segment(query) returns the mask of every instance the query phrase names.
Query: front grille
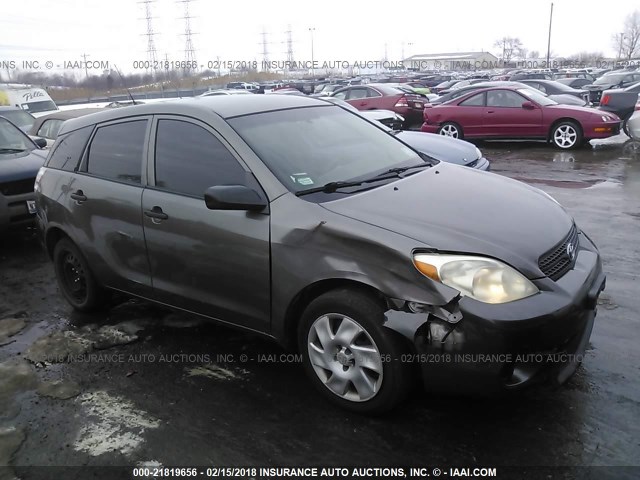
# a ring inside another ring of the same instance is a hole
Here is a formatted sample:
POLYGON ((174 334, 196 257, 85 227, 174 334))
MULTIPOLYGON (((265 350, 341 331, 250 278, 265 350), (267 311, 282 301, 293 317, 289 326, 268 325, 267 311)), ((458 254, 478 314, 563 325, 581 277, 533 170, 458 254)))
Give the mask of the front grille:
POLYGON ((35 177, 16 181, 0 183, 0 193, 5 196, 10 196, 19 195, 32 192, 34 191, 35 177))
POLYGON ((473 168, 478 164, 479 160, 480 159, 477 159, 473 161, 466 164, 465 166, 473 168))
POLYGON ((559 279, 572 268, 577 250, 579 241, 577 227, 573 225, 567 237, 557 246, 545 254, 541 256, 538 262, 539 267, 544 274, 553 280, 559 279), (569 255, 568 248, 570 243, 572 246, 573 255, 569 255))

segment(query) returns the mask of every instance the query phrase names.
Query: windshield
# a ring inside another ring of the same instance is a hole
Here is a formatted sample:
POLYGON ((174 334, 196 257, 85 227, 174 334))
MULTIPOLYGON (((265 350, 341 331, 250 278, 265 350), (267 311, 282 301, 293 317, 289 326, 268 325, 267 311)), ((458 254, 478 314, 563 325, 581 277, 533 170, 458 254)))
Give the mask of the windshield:
POLYGON ((28 129, 34 124, 35 118, 31 115, 25 111, 16 109, 17 110, 0 110, 0 116, 4 117, 19 127, 23 129, 28 129))
POLYGON ((399 141, 357 115, 333 106, 325 106, 268 112, 229 119, 230 124, 285 186, 293 193, 324 185, 330 182, 349 181, 371 176, 394 167, 426 163, 419 155, 399 141))
POLYGON ((558 103, 546 96, 540 92, 531 88, 523 88, 516 90, 520 93, 532 101, 542 106, 558 105, 558 103))
POLYGON ((44 112, 42 111, 58 110, 54 102, 49 100, 50 101, 43 101, 24 103, 20 106, 25 110, 31 113, 44 112))
POLYGON ((610 85, 608 84, 614 85, 618 84, 624 81, 627 75, 625 74, 615 74, 611 75, 606 75, 597 79, 594 83, 594 85, 610 85))
POLYGON ((28 150, 34 150, 35 146, 23 132, 4 118, 0 118, 0 153, 5 153, 13 151, 18 152, 28 150))

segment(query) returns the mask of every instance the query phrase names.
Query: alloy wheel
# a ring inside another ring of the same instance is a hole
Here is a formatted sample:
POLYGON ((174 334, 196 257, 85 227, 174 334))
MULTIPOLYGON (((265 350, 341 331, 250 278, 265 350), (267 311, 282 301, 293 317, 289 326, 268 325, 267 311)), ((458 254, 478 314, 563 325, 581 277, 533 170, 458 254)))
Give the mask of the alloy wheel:
POLYGON ((459 136, 459 132, 456 126, 455 126, 451 124, 448 124, 443 126, 440 130, 440 134, 444 136, 450 136, 448 137, 458 138, 459 136))
POLYGON ((578 138, 578 133, 573 125, 564 124, 555 129, 553 138, 556 145, 561 148, 569 148, 573 147, 576 143, 578 138))
POLYGON ((332 313, 321 316, 314 321, 308 333, 307 343, 310 362, 317 376, 330 391, 343 399, 355 402, 362 402, 372 399, 380 390, 383 378, 383 364, 379 349, 371 337, 362 326, 349 317, 341 314, 332 313))

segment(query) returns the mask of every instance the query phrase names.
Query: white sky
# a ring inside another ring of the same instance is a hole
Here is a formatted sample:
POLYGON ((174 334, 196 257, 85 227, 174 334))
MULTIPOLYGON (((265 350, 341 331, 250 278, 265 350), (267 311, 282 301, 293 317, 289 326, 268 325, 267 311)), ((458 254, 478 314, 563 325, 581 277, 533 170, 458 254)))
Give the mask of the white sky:
MULTIPOLYGON (((365 61, 383 59, 386 45, 389 60, 399 60, 405 42, 405 56, 426 53, 487 50, 496 53, 493 43, 501 36, 519 37, 526 48, 546 54, 550 1, 483 0, 455 0, 451 2, 392 2, 351 0, 343 2, 272 0, 252 1, 192 0, 191 7, 193 39, 199 64, 206 64, 208 60, 262 60, 261 32, 264 28, 268 34, 270 60, 286 59, 286 29, 291 24, 295 60, 311 60, 311 35, 308 29, 314 27, 314 60, 365 61)), ((147 60, 146 27, 143 5, 134 0, 22 0, 2 2, 0 21, 0 60, 35 60, 44 61, 80 60, 81 53, 87 53, 90 60, 107 60, 127 72, 133 71, 133 60, 147 60)), ((639 6, 638 0, 608 0, 605 4, 591 0, 555 0, 551 48, 556 55, 568 55, 582 51, 599 51, 608 56, 617 55, 611 39, 614 33, 622 31, 625 17, 639 6)), ((153 7, 156 50, 162 59, 167 54, 170 60, 184 60, 184 40, 183 4, 172 0, 154 0, 153 7)))

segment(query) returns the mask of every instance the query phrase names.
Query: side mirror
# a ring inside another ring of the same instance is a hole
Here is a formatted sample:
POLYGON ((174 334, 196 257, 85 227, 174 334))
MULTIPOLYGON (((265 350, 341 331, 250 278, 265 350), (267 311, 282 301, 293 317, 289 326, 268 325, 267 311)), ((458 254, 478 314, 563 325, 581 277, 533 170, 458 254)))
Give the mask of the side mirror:
POLYGON ((47 147, 47 143, 46 139, 41 137, 38 137, 33 139, 34 143, 40 148, 43 149, 47 147))
POLYGON ((258 192, 244 185, 222 185, 220 186, 214 186, 207 189, 204 196, 207 208, 214 210, 230 210, 253 211, 260 211, 267 207, 267 203, 258 192))
POLYGON ((535 104, 530 101, 526 101, 522 103, 522 108, 529 110, 531 110, 535 109, 535 104))

